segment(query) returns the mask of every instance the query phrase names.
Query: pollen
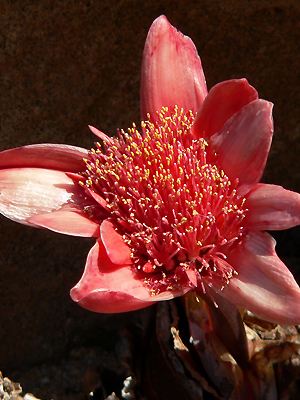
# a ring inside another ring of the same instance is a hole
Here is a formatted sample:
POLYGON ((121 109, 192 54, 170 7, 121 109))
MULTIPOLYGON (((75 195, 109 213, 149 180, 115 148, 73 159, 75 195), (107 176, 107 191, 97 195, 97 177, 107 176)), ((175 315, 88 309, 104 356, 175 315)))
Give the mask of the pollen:
POLYGON ((157 293, 168 288, 176 288, 187 270, 195 272, 199 282, 203 281, 217 283, 222 288, 236 272, 226 261, 226 255, 232 246, 240 241, 244 232, 243 221, 247 212, 245 199, 237 193, 238 179, 231 181, 218 163, 218 159, 205 139, 193 137, 190 131, 194 120, 194 113, 175 107, 171 109, 165 107, 160 110, 158 122, 143 121, 139 130, 135 124, 126 132, 121 130, 111 142, 96 143, 96 147, 90 151, 85 163, 86 167, 81 184, 105 200, 110 220, 129 246, 131 250, 133 266, 137 272, 145 275, 145 282, 151 292, 157 293))

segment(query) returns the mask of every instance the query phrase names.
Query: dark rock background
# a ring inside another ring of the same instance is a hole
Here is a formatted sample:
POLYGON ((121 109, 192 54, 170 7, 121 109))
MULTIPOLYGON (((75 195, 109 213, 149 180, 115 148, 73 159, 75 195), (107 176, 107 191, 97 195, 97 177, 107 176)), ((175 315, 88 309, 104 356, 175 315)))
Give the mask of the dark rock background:
MULTIPOLYGON (((68 143, 90 148, 93 138, 86 127, 89 123, 112 135, 117 127, 126 127, 139 120, 139 76, 143 46, 149 26, 158 15, 165 13, 173 25, 193 39, 200 53, 209 87, 220 81, 236 77, 246 77, 258 90, 262 97, 274 102, 275 136, 265 176, 265 182, 281 184, 290 189, 300 191, 299 153, 300 149, 300 73, 300 3, 296 0, 251 1, 241 0, 155 1, 123 0, 97 1, 5 0, 0 3, 1 96, 0 101, 1 135, 0 149, 41 142, 68 143)), ((150 311, 143 311, 120 315, 97 315, 81 309, 69 299, 68 291, 78 280, 81 275, 88 250, 92 244, 92 240, 67 237, 49 232, 31 229, 1 218, 0 291, 0 368, 20 380, 27 391, 40 390, 37 394, 50 397, 56 393, 50 381, 58 372, 86 390, 92 390, 96 372, 105 365, 118 365, 116 346, 122 339, 124 329, 130 332, 150 311), (75 356, 83 381, 74 373, 64 358, 75 356), (73 349, 97 346, 97 352, 87 358, 88 351, 78 353, 73 349), (44 366, 53 365, 53 373, 44 366)), ((280 254, 293 265, 295 274, 299 265, 299 231, 295 229, 288 233, 278 234, 280 254)), ((58 398, 75 398, 71 391, 70 397, 62 397, 68 389, 62 388, 58 398)))

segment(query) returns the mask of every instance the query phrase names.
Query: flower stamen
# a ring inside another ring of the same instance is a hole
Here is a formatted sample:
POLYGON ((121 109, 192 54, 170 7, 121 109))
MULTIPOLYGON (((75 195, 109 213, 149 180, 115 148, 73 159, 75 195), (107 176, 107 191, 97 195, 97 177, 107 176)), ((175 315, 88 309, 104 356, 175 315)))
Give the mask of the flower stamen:
POLYGON ((240 240, 244 232, 242 223, 246 213, 245 199, 237 194, 238 179, 232 182, 218 164, 213 162, 209 145, 204 138, 196 139, 189 133, 195 117, 191 111, 186 112, 175 106, 172 110, 165 107, 160 110, 158 122, 142 121, 140 132, 134 124, 127 132, 120 130, 117 137, 109 142, 97 143, 96 148, 91 151, 86 162, 83 185, 105 200, 110 220, 131 249, 133 266, 137 272, 145 275, 145 282, 154 294, 175 286, 188 276, 184 271, 191 270, 196 272, 198 281, 218 282, 220 287, 227 283, 235 272, 226 261, 226 254, 229 248, 240 240))

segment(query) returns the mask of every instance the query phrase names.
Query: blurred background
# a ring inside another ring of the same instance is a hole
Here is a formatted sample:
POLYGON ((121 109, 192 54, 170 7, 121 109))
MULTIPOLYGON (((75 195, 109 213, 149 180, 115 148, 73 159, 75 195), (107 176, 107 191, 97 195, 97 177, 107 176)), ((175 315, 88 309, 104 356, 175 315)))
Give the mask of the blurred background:
MULTIPOLYGON (((300 191, 299 155, 300 151, 300 48, 300 3, 296 0, 223 0, 173 1, 105 0, 51 1, 3 0, 0 4, 0 19, 1 85, 0 114, 1 126, 0 149, 41 142, 66 143, 90 148, 94 140, 86 125, 91 124, 112 135, 118 127, 127 128, 134 121, 139 121, 139 87, 141 58, 147 32, 153 20, 161 14, 165 14, 173 25, 192 38, 200 54, 209 88, 222 80, 245 77, 259 92, 261 97, 274 102, 275 135, 264 181, 282 185, 289 189, 300 191)), ((109 371, 107 379, 113 381, 114 368, 123 368, 120 353, 127 351, 124 337, 129 334, 151 314, 149 310, 120 315, 97 315, 81 309, 69 299, 69 290, 79 279, 82 273, 87 253, 92 244, 92 240, 68 237, 46 231, 31 229, 1 218, 0 289, 0 370, 21 381, 24 388, 46 398, 81 399, 81 392, 91 390, 99 378, 97 372, 109 371)), ((299 276, 299 230, 295 229, 277 235, 279 253, 291 267, 294 273, 299 276)))

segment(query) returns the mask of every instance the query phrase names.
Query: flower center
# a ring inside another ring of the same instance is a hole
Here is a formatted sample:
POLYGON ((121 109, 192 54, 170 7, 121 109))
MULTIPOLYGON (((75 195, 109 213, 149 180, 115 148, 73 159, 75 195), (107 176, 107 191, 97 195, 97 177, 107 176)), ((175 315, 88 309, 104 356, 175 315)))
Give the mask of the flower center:
POLYGON ((181 271, 194 270, 200 279, 219 281, 222 286, 235 273, 226 261, 226 255, 231 246, 239 241, 243 233, 242 222, 245 216, 245 199, 237 194, 238 180, 231 182, 222 169, 219 169, 217 156, 213 154, 204 138, 196 139, 189 132, 195 116, 176 107, 171 110, 164 108, 159 113, 159 120, 155 123, 148 121, 142 122, 140 131, 135 125, 126 132, 121 130, 115 138, 108 142, 97 143, 86 161, 87 168, 83 185, 91 191, 105 200, 108 217, 130 248, 134 267, 147 277, 160 276, 164 278, 167 286, 174 285, 169 280, 181 271))

